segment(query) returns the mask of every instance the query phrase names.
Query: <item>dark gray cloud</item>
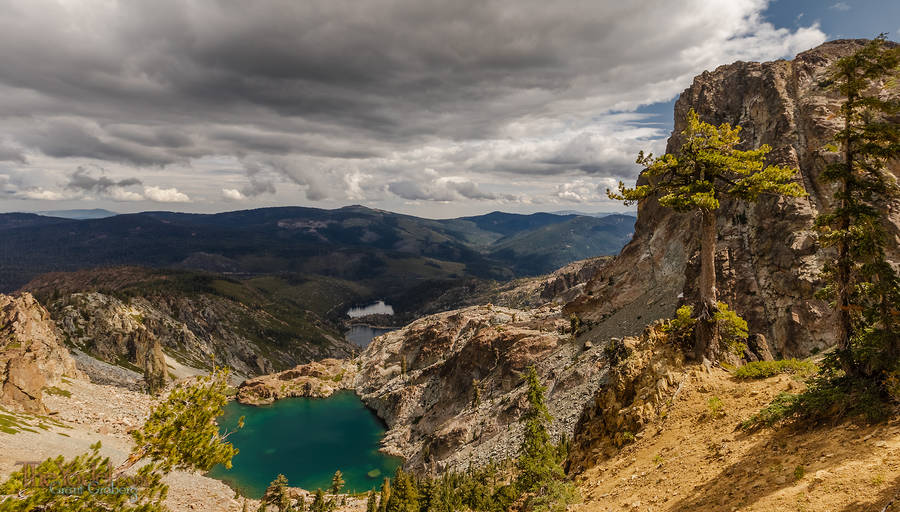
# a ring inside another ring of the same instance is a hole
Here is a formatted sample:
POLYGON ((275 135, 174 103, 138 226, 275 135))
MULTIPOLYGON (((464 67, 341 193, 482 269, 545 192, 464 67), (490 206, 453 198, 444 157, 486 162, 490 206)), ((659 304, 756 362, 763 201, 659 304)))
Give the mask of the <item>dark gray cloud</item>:
POLYGON ((79 167, 70 177, 66 187, 73 190, 106 194, 111 188, 124 188, 142 184, 141 180, 137 178, 129 178, 118 180, 113 180, 105 176, 93 177, 85 168, 79 167))
POLYGON ((388 185, 388 190, 399 197, 410 200, 451 202, 468 199, 473 200, 497 200, 503 198, 511 201, 515 197, 508 195, 500 195, 482 190, 477 184, 464 178, 450 177, 436 179, 428 183, 407 180, 393 182, 388 185))
POLYGON ((51 119, 23 129, 12 136, 18 136, 18 142, 27 147, 35 149, 48 156, 58 158, 86 157, 106 161, 122 162, 138 166, 163 165, 176 162, 175 156, 148 146, 120 140, 106 140, 93 132, 91 122, 78 121, 71 119, 51 119))
POLYGON ((11 162, 25 163, 26 159, 22 150, 0 141, 0 162, 4 161, 11 162))
MULTIPOLYGON (((738 59, 765 59, 786 56, 821 42, 825 36, 815 27, 779 31, 760 18, 765 0, 643 0, 634 2, 423 0, 267 0, 258 2, 155 0, 54 2, 49 0, 0 0, 0 128, 9 141, 0 142, 0 159, 23 164, 32 157, 63 174, 78 164, 104 165, 122 176, 148 172, 209 201, 278 197, 285 202, 296 196, 311 201, 500 201, 530 197, 559 200, 558 181, 634 178, 634 154, 641 149, 657 149, 665 134, 636 115, 614 114, 673 97, 701 70, 738 59), (204 181, 195 176, 207 158, 227 159, 245 181, 215 182, 220 170, 204 181), (521 176, 532 188, 512 194, 485 191, 508 185, 512 176, 521 176)), ((36 185, 47 198, 54 183, 36 185)))

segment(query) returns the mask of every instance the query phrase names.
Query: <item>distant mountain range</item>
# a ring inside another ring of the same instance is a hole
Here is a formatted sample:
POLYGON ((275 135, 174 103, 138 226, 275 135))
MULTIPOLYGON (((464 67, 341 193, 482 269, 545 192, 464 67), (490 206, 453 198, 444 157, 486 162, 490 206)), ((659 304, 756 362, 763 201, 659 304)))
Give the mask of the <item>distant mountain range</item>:
POLYGON ((35 213, 44 216, 80 220, 106 218, 118 215, 118 213, 103 209, 72 209, 70 210, 60 210, 40 211, 35 213))
POLYGON ((212 214, 149 212, 83 220, 20 213, 0 214, 0 292, 19 288, 37 275, 51 271, 70 271, 101 266, 134 265, 202 270, 243 277, 277 274, 333 278, 344 283, 357 283, 365 287, 354 295, 404 298, 409 290, 432 282, 474 277, 500 280, 547 273, 571 261, 593 256, 615 254, 631 239, 635 218, 627 215, 610 215, 602 218, 542 213, 525 215, 496 212, 479 216, 442 220, 432 220, 355 206, 331 210, 295 207, 268 208, 212 214))
POLYGON ((636 211, 630 212, 596 212, 592 213, 575 210, 559 210, 561 211, 548 212, 556 215, 577 215, 593 217, 604 217, 612 215, 624 215, 636 217, 637 215, 636 211))

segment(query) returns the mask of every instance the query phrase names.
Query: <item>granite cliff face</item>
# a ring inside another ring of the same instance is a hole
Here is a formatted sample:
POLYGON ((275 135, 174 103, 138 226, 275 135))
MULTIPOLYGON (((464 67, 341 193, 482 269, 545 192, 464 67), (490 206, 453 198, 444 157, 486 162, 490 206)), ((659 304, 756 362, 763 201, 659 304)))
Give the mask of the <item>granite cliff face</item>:
POLYGON ((528 367, 534 365, 547 388, 548 406, 555 419, 551 429, 553 436, 571 435, 582 407, 599 386, 603 371, 601 350, 583 342, 571 333, 571 321, 561 316, 559 307, 550 305, 528 311, 487 305, 467 308, 430 316, 375 339, 359 358, 360 365, 355 384, 356 392, 389 426, 383 445, 386 452, 404 457, 408 468, 421 469, 433 467, 437 470, 464 469, 470 464, 480 465, 515 455, 521 441, 521 427, 517 421, 527 405, 523 376, 528 367))
POLYGON ((74 361, 61 341, 59 331, 51 320, 48 312, 28 292, 11 296, 0 294, 0 405, 32 413, 46 413, 47 409, 42 399, 44 388, 60 385, 64 377, 83 379, 83 374, 77 370, 74 361))
MULTIPOLYGON (((723 202, 718 220, 717 273, 719 296, 749 321, 751 332, 764 335, 775 353, 785 356, 805 355, 833 344, 833 317, 827 305, 813 297, 820 284, 819 272, 830 255, 819 247, 812 223, 817 214, 831 205, 833 190, 819 178, 827 163, 837 155, 822 150, 840 126, 838 113, 840 98, 819 86, 831 62, 860 48, 865 40, 831 41, 788 60, 761 63, 739 62, 699 75, 675 104, 675 129, 666 150, 677 151, 688 110, 694 108, 704 122, 741 125, 744 148, 770 144, 772 161, 799 169, 799 179, 810 196, 803 198, 766 198, 753 205, 723 202)), ((652 320, 671 316, 678 304, 697 295, 696 280, 699 274, 699 218, 662 208, 653 199, 641 202, 634 238, 610 264, 601 270, 586 287, 586 294, 565 308, 599 324, 601 332, 635 335, 652 320)), ((896 263, 900 238, 900 205, 889 206, 890 255, 896 263)), ((900 163, 894 162, 890 169, 896 177, 900 172, 900 163)))

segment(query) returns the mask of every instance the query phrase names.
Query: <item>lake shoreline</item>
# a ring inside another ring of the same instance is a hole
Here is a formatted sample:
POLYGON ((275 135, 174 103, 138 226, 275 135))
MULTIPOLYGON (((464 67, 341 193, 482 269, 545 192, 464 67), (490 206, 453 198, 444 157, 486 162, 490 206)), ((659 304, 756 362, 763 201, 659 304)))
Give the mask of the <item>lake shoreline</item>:
POLYGON ((402 326, 390 325, 377 324, 366 322, 351 322, 353 321, 345 323, 349 327, 357 326, 368 327, 374 329, 392 330, 396 330, 403 327, 402 326))
POLYGON ((379 478, 373 478, 368 474, 389 475, 404 463, 403 459, 383 451, 383 439, 388 428, 386 422, 367 406, 354 389, 341 389, 322 400, 314 399, 319 397, 287 397, 295 400, 280 399, 264 407, 233 401, 228 404, 220 425, 228 429, 241 416, 245 417, 245 427, 232 435, 231 440, 240 453, 235 457, 235 467, 229 471, 221 467, 210 472, 209 476, 224 482, 242 495, 258 498, 271 480, 280 473, 287 476, 292 487, 307 490, 327 487, 335 470, 341 470, 347 482, 347 488, 363 492, 380 483, 379 478))

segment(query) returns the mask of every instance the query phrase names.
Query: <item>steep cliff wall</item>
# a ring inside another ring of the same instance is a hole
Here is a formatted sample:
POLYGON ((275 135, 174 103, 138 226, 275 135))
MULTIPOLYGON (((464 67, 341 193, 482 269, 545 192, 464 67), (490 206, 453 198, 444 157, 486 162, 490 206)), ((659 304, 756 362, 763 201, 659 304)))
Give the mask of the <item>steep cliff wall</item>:
MULTIPOLYGON (((831 256, 819 247, 812 223, 817 214, 830 206, 833 190, 819 178, 829 159, 836 156, 823 150, 841 124, 837 115, 841 98, 820 86, 829 64, 861 47, 865 40, 833 41, 798 55, 793 61, 739 62, 699 75, 675 104, 675 128, 666 148, 669 153, 679 149, 687 111, 693 107, 704 122, 741 125, 744 148, 772 145, 771 161, 800 169, 799 180, 810 195, 805 198, 766 198, 753 205, 726 202, 720 209, 716 260, 719 296, 748 320, 752 332, 765 335, 775 352, 785 356, 806 354, 833 344, 833 319, 828 305, 814 298, 822 265, 831 256)), ((678 214, 659 206, 653 199, 641 202, 635 236, 614 261, 602 269, 586 287, 586 294, 567 306, 567 312, 575 312, 611 334, 636 334, 651 320, 671 316, 680 301, 691 299, 696 293, 696 279, 699 274, 699 218, 689 214, 678 214)), ((892 259, 897 262, 900 227, 900 205, 889 206, 892 259)), ((890 171, 900 175, 900 165, 895 161, 890 171)))
POLYGON ((62 342, 58 330, 50 318, 49 314, 28 292, 11 296, 0 294, 0 405, 33 413, 45 413, 46 408, 43 402, 43 392, 45 388, 59 385, 64 377, 73 378, 84 378, 62 342))
POLYGON ((385 452, 404 457, 408 468, 420 470, 427 468, 463 470, 471 464, 478 466, 515 455, 523 437, 519 419, 527 404, 523 375, 529 366, 534 366, 547 388, 548 408, 555 419, 550 430, 554 436, 571 435, 583 405, 593 396, 602 379, 602 350, 572 335, 570 321, 560 315, 560 307, 549 305, 537 309, 521 310, 488 305, 472 307, 430 316, 375 339, 358 359, 359 367, 354 387, 364 402, 385 420, 389 428, 384 441, 385 452))

